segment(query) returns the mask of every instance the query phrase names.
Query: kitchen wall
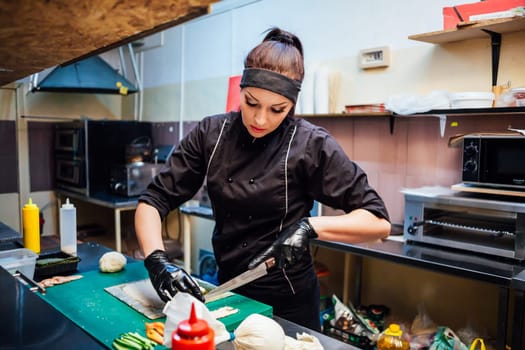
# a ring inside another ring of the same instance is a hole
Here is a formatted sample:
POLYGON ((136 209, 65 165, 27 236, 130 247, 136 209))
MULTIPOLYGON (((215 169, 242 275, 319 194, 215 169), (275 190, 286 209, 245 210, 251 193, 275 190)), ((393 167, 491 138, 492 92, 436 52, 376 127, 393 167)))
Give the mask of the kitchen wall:
MULTIPOLYGON (((0 188, 0 221, 20 232, 21 228, 21 209, 30 197, 40 208, 45 222, 43 235, 56 235, 58 228, 58 215, 52 181, 54 172, 46 167, 45 159, 52 155, 52 134, 49 130, 51 123, 71 119, 89 118, 94 119, 133 119, 133 114, 125 115, 122 110, 123 101, 130 96, 93 94, 34 92, 29 91, 29 79, 25 79, 0 88, 0 134, 3 148, 0 152, 0 159, 7 166, 0 176, 3 184, 0 188)), ((101 56, 114 67, 120 66, 117 52, 113 51, 101 56)), ((46 70, 42 75, 48 74, 46 70)))
MULTIPOLYGON (((283 3, 276 0, 262 0, 239 8, 202 18, 164 32, 164 45, 141 53, 144 81, 144 118, 177 118, 181 114, 185 119, 198 120, 205 115, 223 111, 225 107, 228 77, 241 73, 243 60, 248 51, 263 38, 264 33, 269 27, 278 25, 299 35, 304 45, 307 70, 310 74, 320 67, 326 68, 339 78, 339 87, 333 93, 336 103, 333 111, 341 112, 345 105, 383 102, 393 95, 403 93, 424 95, 436 90, 457 91, 491 91, 491 47, 489 38, 437 45, 408 40, 409 35, 436 31, 442 28, 441 8, 458 3, 452 0, 430 1, 405 0, 394 2, 379 0, 360 2, 333 0, 329 2, 290 0, 283 3), (358 65, 358 50, 386 45, 390 47, 392 59, 390 67, 362 71, 358 65)), ((524 39, 524 32, 503 35, 499 79, 500 84, 510 81, 513 86, 525 85, 525 72, 519 62, 523 62, 523 56, 518 44, 524 39)))

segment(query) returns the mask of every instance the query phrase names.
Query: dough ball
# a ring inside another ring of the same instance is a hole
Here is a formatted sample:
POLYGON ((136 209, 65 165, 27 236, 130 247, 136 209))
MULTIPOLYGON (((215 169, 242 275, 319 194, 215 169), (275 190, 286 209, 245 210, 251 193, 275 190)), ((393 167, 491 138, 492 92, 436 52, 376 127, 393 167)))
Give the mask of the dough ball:
POLYGON ((269 349, 276 350, 285 350, 285 334, 281 326, 277 322, 270 318, 259 314, 252 314, 242 321, 234 332, 235 336, 233 343, 236 350, 265 350, 269 349))
POLYGON ((126 257, 122 254, 118 252, 112 251, 113 252, 108 252, 102 255, 102 256, 99 260, 99 265, 100 271, 109 273, 121 271, 125 267, 126 263, 126 257))

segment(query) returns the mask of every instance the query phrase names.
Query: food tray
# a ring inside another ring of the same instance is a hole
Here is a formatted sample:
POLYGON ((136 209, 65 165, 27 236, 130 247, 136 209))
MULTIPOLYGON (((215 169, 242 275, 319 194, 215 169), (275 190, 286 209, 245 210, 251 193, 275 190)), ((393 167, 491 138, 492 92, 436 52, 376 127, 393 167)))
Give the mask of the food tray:
POLYGON ((35 278, 51 277, 54 276, 68 274, 77 271, 78 262, 80 261, 80 258, 76 256, 73 256, 64 252, 58 251, 60 252, 41 253, 39 257, 36 261, 35 272, 35 278))

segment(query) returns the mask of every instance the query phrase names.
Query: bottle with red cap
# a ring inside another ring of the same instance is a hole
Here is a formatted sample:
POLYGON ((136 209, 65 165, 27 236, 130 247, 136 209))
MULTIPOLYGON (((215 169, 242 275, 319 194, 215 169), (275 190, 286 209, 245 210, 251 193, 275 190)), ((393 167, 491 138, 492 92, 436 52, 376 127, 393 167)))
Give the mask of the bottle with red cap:
POLYGON ((194 304, 192 304, 190 316, 189 320, 184 320, 180 322, 176 330, 172 334, 172 350, 215 350, 214 335, 213 329, 209 327, 208 323, 205 320, 197 318, 194 304))

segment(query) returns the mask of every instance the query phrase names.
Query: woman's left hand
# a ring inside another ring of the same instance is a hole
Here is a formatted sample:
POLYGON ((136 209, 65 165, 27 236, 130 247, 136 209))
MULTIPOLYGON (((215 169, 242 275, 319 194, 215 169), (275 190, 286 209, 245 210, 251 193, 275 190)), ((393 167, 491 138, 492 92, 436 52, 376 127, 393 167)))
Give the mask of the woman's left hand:
POLYGON ((280 268, 286 268, 294 264, 299 260, 300 260, 304 253, 308 251, 309 240, 318 236, 314 229, 309 222, 307 218, 303 218, 298 221, 281 232, 279 236, 271 246, 262 253, 256 256, 248 265, 248 269, 252 269, 272 257, 274 257, 276 262, 276 266, 280 268))

